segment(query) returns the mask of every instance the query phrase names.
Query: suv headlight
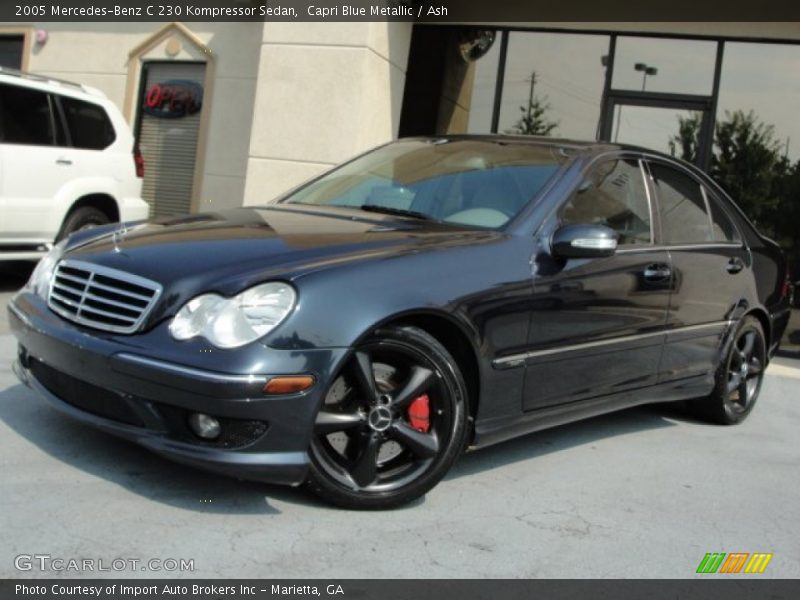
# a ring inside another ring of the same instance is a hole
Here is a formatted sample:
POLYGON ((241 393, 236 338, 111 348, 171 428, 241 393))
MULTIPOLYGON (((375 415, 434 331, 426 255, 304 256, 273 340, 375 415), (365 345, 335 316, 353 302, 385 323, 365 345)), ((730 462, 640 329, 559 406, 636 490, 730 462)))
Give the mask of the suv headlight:
POLYGON ((25 287, 26 290, 35 293, 46 300, 49 294, 52 278, 57 264, 63 255, 67 240, 65 239, 55 245, 37 264, 32 274, 25 287))
POLYGON ((296 292, 292 286, 281 282, 271 282, 252 287, 231 298, 225 298, 216 294, 203 294, 192 299, 181 308, 173 319, 169 326, 170 333, 176 340, 185 340, 198 336, 203 336, 213 345, 224 349, 240 347, 264 336, 276 327, 289 315, 296 303, 296 292))

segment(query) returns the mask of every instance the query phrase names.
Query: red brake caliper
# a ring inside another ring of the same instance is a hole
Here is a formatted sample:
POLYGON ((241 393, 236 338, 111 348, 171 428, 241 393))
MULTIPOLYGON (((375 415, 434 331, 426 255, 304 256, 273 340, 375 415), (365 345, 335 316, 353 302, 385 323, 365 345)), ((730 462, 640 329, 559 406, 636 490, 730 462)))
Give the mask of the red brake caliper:
POLYGON ((422 432, 428 432, 430 428, 430 400, 428 394, 423 394, 412 401, 407 410, 407 414, 410 425, 415 429, 422 432))

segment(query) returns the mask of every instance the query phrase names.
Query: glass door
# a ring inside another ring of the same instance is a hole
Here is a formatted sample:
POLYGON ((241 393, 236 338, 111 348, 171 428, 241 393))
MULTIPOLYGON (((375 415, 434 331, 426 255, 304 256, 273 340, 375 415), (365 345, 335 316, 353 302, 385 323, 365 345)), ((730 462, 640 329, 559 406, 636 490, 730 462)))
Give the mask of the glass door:
POLYGON ((635 145, 672 155, 704 167, 710 157, 705 149, 710 148, 713 131, 712 107, 710 100, 703 98, 674 98, 667 94, 636 94, 613 92, 607 97, 601 139, 615 143, 635 145))

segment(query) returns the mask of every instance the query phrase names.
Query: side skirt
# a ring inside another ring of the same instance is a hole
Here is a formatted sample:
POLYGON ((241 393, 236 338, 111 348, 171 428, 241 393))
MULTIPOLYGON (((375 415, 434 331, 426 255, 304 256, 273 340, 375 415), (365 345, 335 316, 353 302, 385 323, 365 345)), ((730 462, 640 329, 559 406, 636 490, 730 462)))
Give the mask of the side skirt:
POLYGON ((707 395, 713 390, 713 372, 680 380, 671 381, 644 388, 579 401, 563 405, 548 407, 523 413, 515 417, 478 421, 475 426, 475 434, 471 448, 484 447, 529 433, 645 404, 686 400, 707 395))

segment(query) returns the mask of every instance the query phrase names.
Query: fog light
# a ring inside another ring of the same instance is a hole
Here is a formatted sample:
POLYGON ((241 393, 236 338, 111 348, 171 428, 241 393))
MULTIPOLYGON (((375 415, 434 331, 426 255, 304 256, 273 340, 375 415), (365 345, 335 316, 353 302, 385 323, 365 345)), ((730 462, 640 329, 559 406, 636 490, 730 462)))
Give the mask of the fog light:
POLYGON ((189 418, 189 423, 192 430, 198 437, 210 440, 217 438, 220 434, 221 428, 219 421, 215 418, 205 414, 199 413, 192 413, 189 418))

